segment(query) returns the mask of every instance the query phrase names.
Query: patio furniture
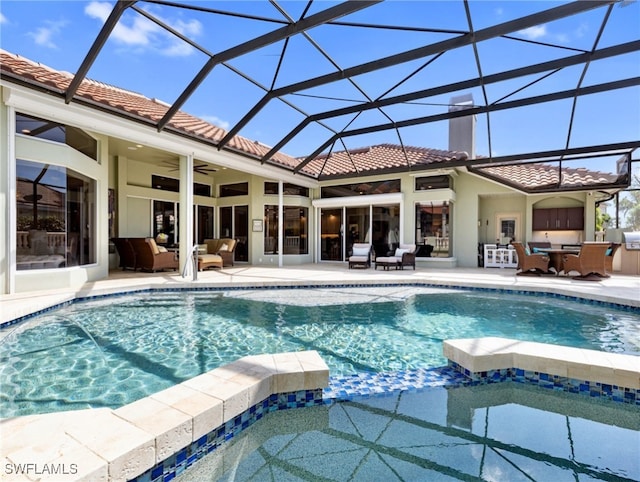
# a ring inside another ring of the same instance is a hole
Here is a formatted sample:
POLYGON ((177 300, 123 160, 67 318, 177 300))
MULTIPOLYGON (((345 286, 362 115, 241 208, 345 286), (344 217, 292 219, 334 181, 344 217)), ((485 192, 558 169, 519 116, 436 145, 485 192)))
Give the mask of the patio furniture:
POLYGON ((605 267, 607 274, 613 273, 613 261, 616 253, 621 246, 621 243, 611 243, 609 249, 605 253, 605 267))
POLYGON ((536 254, 540 252, 541 251, 537 251, 541 248, 544 249, 548 249, 552 248, 552 246, 550 242, 546 241, 544 242, 528 242, 528 245, 530 252, 536 254))
POLYGON ((566 275, 575 270, 580 276, 574 276, 573 279, 590 280, 596 281, 608 277, 605 260, 607 250, 611 248, 611 243, 607 242, 586 242, 582 244, 579 254, 567 254, 563 256, 563 268, 566 275))
POLYGON ((513 242, 512 245, 515 248, 517 256, 517 260, 516 275, 534 274, 539 276, 542 273, 549 273, 549 266, 550 258, 545 254, 532 254, 529 249, 527 249, 519 242, 513 242))
POLYGON ((367 243, 354 243, 352 246, 352 255, 348 258, 349 268, 350 269, 357 266, 368 268, 371 266, 371 256, 372 246, 367 243))
POLYGON ((207 255, 217 255, 221 257, 223 261, 223 266, 234 266, 234 254, 237 243, 235 239, 227 238, 204 239, 204 242, 207 247, 207 255))
POLYGON ((390 267, 394 267, 397 269, 402 269, 406 266, 411 266, 415 271, 416 245, 414 244, 399 244, 399 247, 393 252, 389 252, 386 256, 380 257, 376 257, 375 264, 375 270, 380 265, 387 271, 390 267))
POLYGON ((135 252, 128 238, 112 238, 111 240, 115 246, 119 257, 119 266, 122 270, 131 269, 136 270, 136 259, 135 252))
POLYGON ((483 264, 485 268, 497 267, 500 268, 517 268, 517 256, 515 251, 512 246, 508 245, 488 244, 483 244, 484 255, 483 264))
POLYGON ((167 269, 177 270, 179 266, 179 262, 174 253, 168 251, 164 248, 159 248, 153 238, 127 238, 132 246, 135 253, 135 269, 139 269, 153 272, 167 269))

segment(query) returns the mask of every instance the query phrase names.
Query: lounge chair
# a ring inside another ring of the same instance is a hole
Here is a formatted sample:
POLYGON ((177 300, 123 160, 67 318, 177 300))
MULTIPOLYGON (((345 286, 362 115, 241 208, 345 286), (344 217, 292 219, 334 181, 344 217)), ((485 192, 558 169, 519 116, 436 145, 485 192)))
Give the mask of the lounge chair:
POLYGON ((375 270, 378 266, 382 266, 386 270, 393 266, 396 269, 404 269, 404 266, 411 266, 415 271, 416 245, 414 244, 399 244, 399 247, 393 252, 389 252, 387 256, 381 257, 376 257, 375 264, 375 270))
POLYGON ((368 268, 371 266, 371 254, 372 246, 367 243, 354 243, 352 247, 352 255, 348 258, 349 268, 350 269, 357 266, 368 268))
POLYGON ((518 260, 516 270, 517 270, 516 275, 534 274, 538 275, 549 272, 549 265, 550 259, 548 255, 541 253, 533 254, 519 242, 512 242, 512 245, 516 251, 516 253, 518 260))
POLYGON ((579 254, 567 254, 563 256, 563 269, 566 275, 572 272, 578 272, 580 276, 574 276, 574 279, 593 280, 597 280, 608 277, 605 258, 607 250, 611 248, 611 243, 607 242, 584 242, 580 250, 579 254))
POLYGON ((613 263, 614 257, 617 251, 621 245, 620 243, 611 243, 610 248, 606 251, 605 256, 605 267, 607 274, 613 273, 613 263))
POLYGON ((153 238, 128 238, 135 252, 136 265, 136 269, 153 272, 166 269, 170 269, 175 270, 179 268, 179 263, 175 253, 166 251, 166 249, 158 247, 153 238))

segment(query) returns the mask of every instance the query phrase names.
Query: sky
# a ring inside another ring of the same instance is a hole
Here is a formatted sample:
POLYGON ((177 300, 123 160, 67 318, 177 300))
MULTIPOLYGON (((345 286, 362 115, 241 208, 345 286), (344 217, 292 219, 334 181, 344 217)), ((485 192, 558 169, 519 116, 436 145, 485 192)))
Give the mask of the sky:
MULTIPOLYGON (((216 66, 181 109, 227 130, 241 119, 271 86, 280 87, 455 37, 470 28, 462 1, 412 1, 390 0, 345 16, 339 21, 394 26, 411 26, 413 31, 325 25, 291 38, 288 42, 280 41, 216 66)), ((307 115, 417 90, 487 75, 592 50, 640 39, 640 2, 627 0, 612 7, 603 35, 597 37, 607 9, 601 8, 513 33, 513 38, 495 38, 478 44, 477 52, 470 46, 414 60, 380 71, 353 77, 273 100, 239 132, 242 136, 272 146, 288 133, 307 115)), ((282 27, 284 19, 300 19, 308 2, 286 0, 275 5, 265 1, 219 1, 181 2, 206 8, 237 12, 261 19, 238 18, 140 1, 136 5, 201 46, 200 51, 131 9, 125 12, 89 71, 88 77, 173 104, 209 56, 282 27)), ((640 139, 640 86, 600 94, 564 100, 477 116, 477 154, 496 156, 563 148, 569 135, 570 148, 640 139)), ((634 53, 590 63, 585 73, 583 65, 567 67, 543 79, 541 74, 471 89, 431 97, 410 103, 327 120, 322 125, 312 124, 281 150, 291 155, 304 156, 317 149, 335 132, 444 113, 453 96, 471 94, 476 105, 518 99, 564 90, 591 85, 640 75, 640 53, 634 53)), ((56 69, 75 73, 112 9, 115 2, 2 0, 0 7, 0 47, 56 69)), ((448 149, 448 123, 444 121, 344 138, 333 150, 386 143, 448 149)), ((471 0, 469 7, 471 22, 475 31, 566 3, 546 1, 503 1, 471 0)), ((338 2, 313 1, 307 16, 330 7, 338 2)), ((614 169, 598 160, 601 171, 614 169)))

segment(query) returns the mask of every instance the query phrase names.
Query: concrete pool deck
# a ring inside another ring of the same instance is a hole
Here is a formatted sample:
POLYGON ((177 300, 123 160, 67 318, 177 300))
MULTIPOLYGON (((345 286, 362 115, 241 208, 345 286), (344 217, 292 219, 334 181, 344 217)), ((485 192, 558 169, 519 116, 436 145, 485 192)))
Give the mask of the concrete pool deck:
POLYGON ((609 278, 598 281, 583 281, 561 276, 515 276, 515 269, 485 268, 454 268, 436 269, 419 267, 415 270, 400 270, 348 269, 346 264, 334 264, 325 263, 290 266, 281 268, 244 265, 200 272, 195 283, 190 277, 184 278, 177 272, 144 273, 128 271, 111 271, 107 279, 88 283, 76 290, 58 289, 0 296, 0 323, 4 323, 76 298, 155 288, 226 287, 241 288, 276 286, 328 286, 339 284, 419 283, 451 287, 466 287, 543 292, 636 307, 640 307, 640 276, 614 274, 609 278))

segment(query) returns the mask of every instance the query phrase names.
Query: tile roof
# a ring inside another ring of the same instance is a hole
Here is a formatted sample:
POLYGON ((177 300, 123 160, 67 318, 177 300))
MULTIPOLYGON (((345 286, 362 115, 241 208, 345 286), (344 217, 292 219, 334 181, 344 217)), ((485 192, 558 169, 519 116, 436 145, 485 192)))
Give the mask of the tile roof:
MULTIPOLYGON (((77 91, 76 98, 80 98, 135 119, 156 123, 161 120, 169 108, 167 104, 157 100, 148 98, 141 94, 89 79, 84 79, 77 91)), ((61 94, 67 89, 73 78, 72 74, 56 70, 44 65, 0 49, 0 70, 4 78, 8 74, 48 88, 61 94)), ((172 130, 186 134, 194 138, 204 140, 216 145, 226 134, 225 130, 182 111, 178 111, 166 126, 172 130)), ((227 146, 231 149, 256 158, 260 158, 269 151, 269 146, 236 135, 227 146)), ((283 153, 276 153, 274 163, 291 168, 300 161, 283 153)))
MULTIPOLYGON (((444 168, 452 166, 447 163, 466 159, 467 153, 387 144, 382 144, 353 150, 336 152, 317 157, 301 168, 300 173, 318 179, 345 176, 369 175, 378 173, 406 171, 430 165, 437 164, 444 168)), ((169 108, 167 104, 134 92, 85 78, 76 93, 76 97, 135 120, 153 124, 160 121, 169 108)), ((56 70, 7 51, 0 49, 0 72, 4 78, 9 76, 63 95, 73 78, 72 74, 56 70)), ((518 186, 525 190, 550 188, 558 185, 558 171, 553 166, 542 164, 522 164, 478 168, 474 171, 509 185, 518 186)), ((224 129, 179 110, 167 125, 169 129, 209 143, 214 147, 227 133, 224 129)), ((599 183, 612 184, 617 180, 616 175, 579 169, 563 169, 563 187, 582 187, 599 183)), ((225 148, 259 159, 269 152, 270 146, 236 135, 225 148)), ((303 161, 279 152, 268 163, 292 170, 303 161)))
POLYGON ((561 175, 557 165, 541 163, 494 166, 473 169, 473 171, 509 185, 516 186, 526 191, 552 189, 560 187, 566 190, 583 188, 591 186, 604 185, 611 185, 621 181, 616 174, 589 170, 584 168, 569 168, 563 167, 561 175))
POLYGON ((334 152, 328 155, 320 155, 302 169, 316 176, 320 171, 324 177, 331 176, 338 176, 347 174, 369 174, 393 170, 408 170, 422 166, 440 164, 445 168, 447 162, 466 159, 467 153, 418 147, 404 146, 389 144, 382 144, 348 151, 334 152))

